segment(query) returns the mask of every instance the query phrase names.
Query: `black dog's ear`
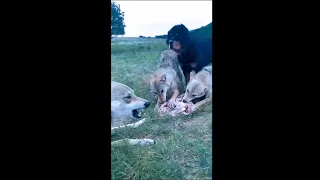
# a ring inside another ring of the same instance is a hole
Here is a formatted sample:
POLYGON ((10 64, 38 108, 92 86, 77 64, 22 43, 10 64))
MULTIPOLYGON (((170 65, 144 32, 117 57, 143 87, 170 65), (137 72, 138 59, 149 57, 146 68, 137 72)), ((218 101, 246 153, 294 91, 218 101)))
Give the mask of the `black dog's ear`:
POLYGON ((189 32, 188 28, 182 24, 181 25, 184 30, 184 31, 188 31, 189 32))
POLYGON ((179 40, 179 41, 182 47, 186 48, 187 47, 188 47, 191 42, 188 32, 182 36, 184 37, 179 40))
POLYGON ((189 46, 190 42, 191 42, 189 38, 185 37, 184 38, 180 40, 180 43, 183 48, 185 48, 189 46))
POLYGON ((189 35, 189 31, 182 23, 181 25, 181 30, 180 32, 183 38, 180 39, 180 43, 182 46, 183 47, 187 47, 190 43, 191 41, 189 35))

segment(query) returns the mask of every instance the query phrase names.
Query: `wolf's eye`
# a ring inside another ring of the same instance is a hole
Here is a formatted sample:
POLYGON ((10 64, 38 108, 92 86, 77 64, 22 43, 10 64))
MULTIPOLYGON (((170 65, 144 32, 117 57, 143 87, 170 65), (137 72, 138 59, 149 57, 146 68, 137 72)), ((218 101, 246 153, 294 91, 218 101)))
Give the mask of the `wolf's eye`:
POLYGON ((196 95, 194 94, 191 96, 196 97, 196 95))
POLYGON ((161 90, 161 94, 163 94, 163 90, 161 90))
POLYGON ((157 94, 157 92, 154 92, 154 94, 157 94))
POLYGON ((133 97, 129 95, 130 96, 126 96, 125 99, 131 99, 133 97))
POLYGON ((187 93, 189 93, 189 90, 187 88, 187 93))

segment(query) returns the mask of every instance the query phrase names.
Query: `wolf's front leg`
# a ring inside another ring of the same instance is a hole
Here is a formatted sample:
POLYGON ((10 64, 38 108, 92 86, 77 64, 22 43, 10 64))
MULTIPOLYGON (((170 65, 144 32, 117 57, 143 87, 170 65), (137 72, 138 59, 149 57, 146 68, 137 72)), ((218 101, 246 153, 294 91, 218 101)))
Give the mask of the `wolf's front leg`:
POLYGON ((205 99, 201 101, 200 101, 194 105, 193 109, 192 107, 192 112, 196 111, 199 107, 211 101, 211 98, 210 97, 205 99))
POLYGON ((157 111, 160 107, 160 100, 158 96, 157 102, 155 108, 157 111))
POLYGON ((178 88, 174 88, 176 89, 173 89, 173 93, 174 92, 171 98, 171 99, 175 100, 178 96, 180 92, 179 92, 178 88))
POLYGON ((174 92, 172 96, 168 102, 168 106, 172 109, 175 108, 175 101, 179 94, 179 92, 178 88, 174 89, 173 88, 173 92, 174 92))

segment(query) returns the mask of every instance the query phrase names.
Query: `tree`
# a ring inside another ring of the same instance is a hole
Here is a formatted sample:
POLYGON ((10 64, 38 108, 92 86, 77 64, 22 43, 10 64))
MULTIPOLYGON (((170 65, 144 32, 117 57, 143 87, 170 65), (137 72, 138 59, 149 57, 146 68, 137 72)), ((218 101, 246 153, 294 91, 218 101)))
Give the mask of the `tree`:
POLYGON ((124 23, 124 12, 121 11, 120 6, 121 5, 118 5, 114 2, 112 0, 111 5, 111 37, 114 36, 120 35, 124 35, 125 33, 124 28, 126 27, 124 23))

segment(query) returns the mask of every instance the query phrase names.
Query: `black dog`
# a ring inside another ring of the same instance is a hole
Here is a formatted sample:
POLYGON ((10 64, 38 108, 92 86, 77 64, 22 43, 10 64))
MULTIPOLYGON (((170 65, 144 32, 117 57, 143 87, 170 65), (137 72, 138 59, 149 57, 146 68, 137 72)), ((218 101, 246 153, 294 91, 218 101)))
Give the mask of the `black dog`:
MULTIPOLYGON (((193 70, 198 73, 203 67, 212 63, 212 38, 201 39, 199 38, 191 38, 189 34, 189 30, 182 24, 180 25, 176 25, 169 30, 166 42, 170 49, 174 50, 178 55, 178 59, 186 80, 186 83, 188 83, 190 79, 190 72, 193 70)), ((214 70, 214 64, 212 64, 213 68, 214 70)))

